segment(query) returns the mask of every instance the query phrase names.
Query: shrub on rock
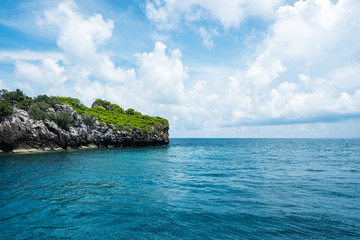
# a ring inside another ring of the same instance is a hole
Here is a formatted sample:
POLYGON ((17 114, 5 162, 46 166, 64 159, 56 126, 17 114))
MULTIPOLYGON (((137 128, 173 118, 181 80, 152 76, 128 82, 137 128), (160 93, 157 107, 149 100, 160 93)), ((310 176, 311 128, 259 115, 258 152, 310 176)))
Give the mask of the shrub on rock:
POLYGON ((5 100, 1 100, 0 103, 0 116, 4 116, 11 115, 13 112, 13 107, 11 103, 5 100))
POLYGON ((88 126, 93 126, 95 122, 95 120, 92 114, 88 113, 86 113, 83 115, 84 121, 84 123, 88 126))
POLYGON ((28 112, 31 117, 38 120, 44 120, 49 118, 49 116, 47 112, 46 111, 49 107, 50 106, 43 102, 33 102, 30 107, 28 112))
POLYGON ((34 102, 33 99, 29 98, 30 99, 25 99, 17 104, 16 107, 24 110, 28 111, 32 103, 34 102))
POLYGON ((58 112, 54 115, 53 119, 56 124, 61 128, 65 130, 69 130, 69 129, 71 125, 72 118, 70 114, 71 113, 65 112, 58 112))

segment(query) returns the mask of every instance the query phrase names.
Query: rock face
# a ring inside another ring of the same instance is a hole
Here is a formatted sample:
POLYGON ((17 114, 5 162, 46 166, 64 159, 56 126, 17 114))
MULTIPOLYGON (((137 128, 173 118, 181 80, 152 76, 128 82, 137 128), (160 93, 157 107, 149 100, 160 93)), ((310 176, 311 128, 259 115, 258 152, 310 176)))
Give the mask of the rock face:
POLYGON ((127 131, 121 130, 116 130, 114 125, 103 126, 98 124, 97 120, 93 126, 87 126, 84 122, 81 116, 68 105, 60 104, 49 110, 49 113, 62 112, 70 112, 72 119, 72 125, 68 131, 59 128, 56 123, 48 120, 43 121, 32 119, 26 111, 15 108, 12 115, 4 117, 0 117, 0 152, 20 152, 43 151, 66 149, 89 148, 114 147, 139 146, 151 146, 166 145, 169 143, 168 130, 168 126, 154 127, 152 133, 145 133, 138 130, 131 129, 127 131))

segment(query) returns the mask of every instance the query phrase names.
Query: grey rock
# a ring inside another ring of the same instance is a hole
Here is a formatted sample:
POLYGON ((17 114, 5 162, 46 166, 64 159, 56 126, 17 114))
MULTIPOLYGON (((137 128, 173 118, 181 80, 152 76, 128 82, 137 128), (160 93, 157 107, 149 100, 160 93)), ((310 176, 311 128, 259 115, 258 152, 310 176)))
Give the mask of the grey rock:
POLYGON ((0 117, 0 153, 5 152, 27 152, 84 148, 107 147, 167 145, 169 143, 168 130, 168 126, 152 126, 150 133, 144 133, 139 130, 130 129, 129 131, 117 130, 115 126, 111 124, 104 126, 99 125, 99 121, 92 126, 87 126, 84 122, 82 116, 72 109, 71 106, 64 104, 56 104, 53 109, 48 109, 49 114, 54 114, 57 112, 67 112, 71 114, 72 120, 72 126, 66 131, 58 127, 55 122, 48 120, 43 121, 32 119, 26 111, 20 109, 14 108, 14 112, 11 116, 0 117), (161 133, 158 136, 155 132, 161 133))
POLYGON ((64 104, 57 104, 54 106, 54 110, 57 112, 67 112, 72 113, 73 111, 72 107, 70 105, 64 104))

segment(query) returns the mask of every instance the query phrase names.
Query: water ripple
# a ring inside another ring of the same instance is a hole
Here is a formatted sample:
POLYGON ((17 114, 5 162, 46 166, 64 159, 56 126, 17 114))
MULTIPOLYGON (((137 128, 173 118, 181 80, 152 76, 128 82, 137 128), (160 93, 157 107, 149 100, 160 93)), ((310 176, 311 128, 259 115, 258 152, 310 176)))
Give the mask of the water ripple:
POLYGON ((360 139, 173 139, 168 147, 107 149, 35 154, 0 155, 0 239, 225 239, 360 239, 360 139))

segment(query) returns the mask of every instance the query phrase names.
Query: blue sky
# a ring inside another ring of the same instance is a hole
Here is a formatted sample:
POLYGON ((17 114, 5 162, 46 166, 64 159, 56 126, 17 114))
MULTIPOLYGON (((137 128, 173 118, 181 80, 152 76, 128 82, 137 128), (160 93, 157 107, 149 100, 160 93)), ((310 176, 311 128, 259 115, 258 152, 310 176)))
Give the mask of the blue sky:
POLYGON ((360 137, 360 2, 356 0, 310 0, 304 1, 264 0, 190 0, 174 1, 168 0, 118 1, 73 0, 55 1, 43 0, 21 1, 0 0, 0 88, 14 89, 19 88, 31 96, 44 94, 76 97, 89 106, 95 98, 107 99, 125 108, 132 107, 145 114, 163 116, 170 120, 170 137, 360 137))

